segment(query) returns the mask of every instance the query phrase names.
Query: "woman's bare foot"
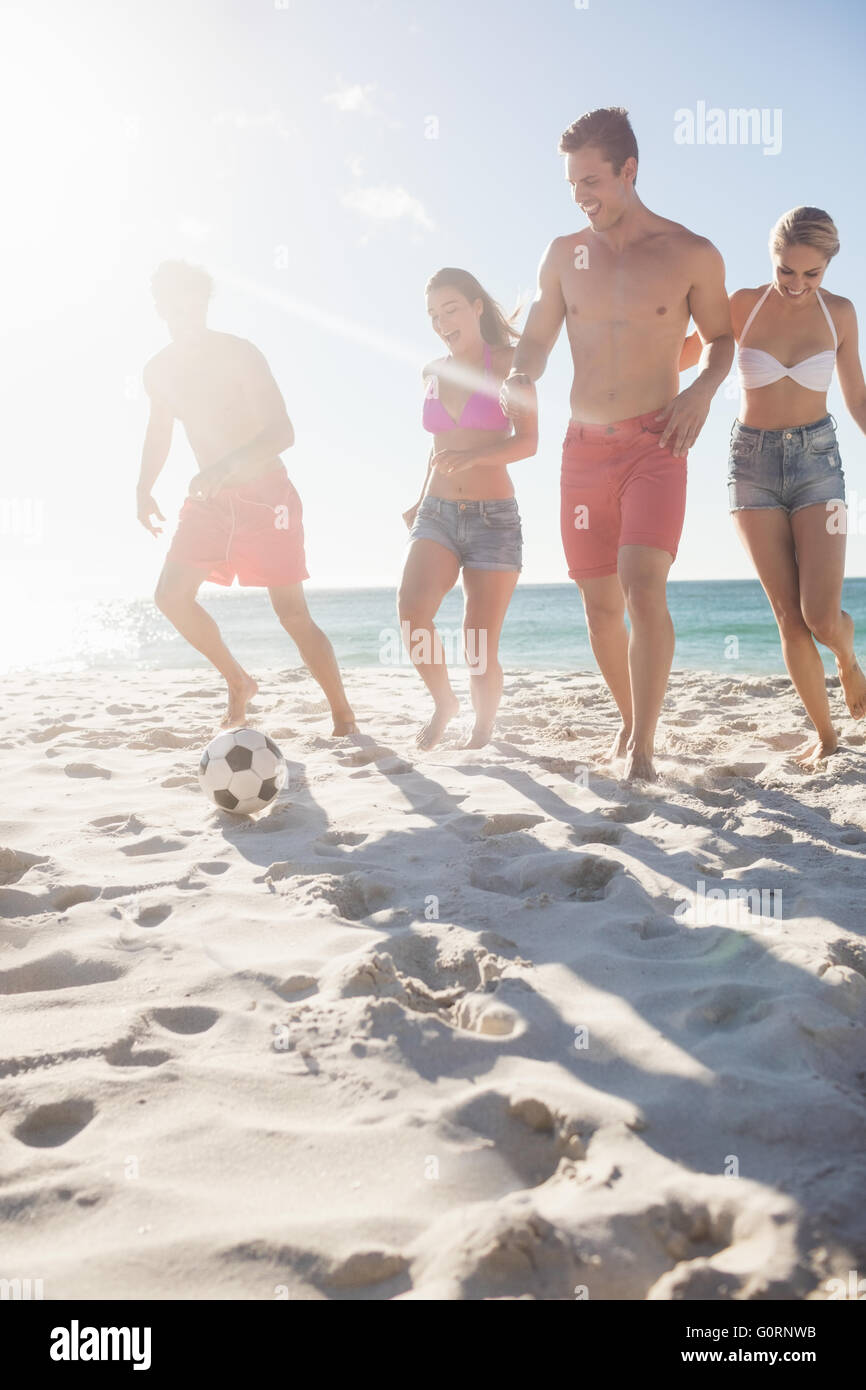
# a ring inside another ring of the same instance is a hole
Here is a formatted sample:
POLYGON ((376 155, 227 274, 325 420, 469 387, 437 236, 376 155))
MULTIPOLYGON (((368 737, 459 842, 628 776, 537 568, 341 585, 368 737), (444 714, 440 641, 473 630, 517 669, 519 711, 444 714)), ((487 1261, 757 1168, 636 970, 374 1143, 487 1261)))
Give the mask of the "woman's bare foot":
POLYGON ((436 706, 432 717, 420 730, 415 741, 418 747, 424 751, 428 751, 438 744, 447 725, 459 712, 460 708, 458 699, 452 695, 445 703, 436 706))
POLYGON ((228 682, 228 710, 219 728, 226 729, 242 726, 246 720, 247 704, 256 694, 259 688, 257 682, 245 673, 239 682, 228 682))
POLYGON ((334 737, 344 737, 360 733, 354 715, 351 710, 348 710, 339 717, 334 713, 332 735, 334 737))
POLYGON ((607 763, 622 759, 626 756, 628 742, 632 732, 623 724, 615 736, 609 751, 597 760, 602 763, 607 763))
POLYGON ((862 719, 866 713, 866 678, 855 657, 850 665, 844 668, 836 658, 836 663, 840 681, 848 709, 854 719, 862 719))
POLYGON ((791 754, 791 759, 804 768, 817 768, 822 760, 837 751, 839 745, 837 734, 833 730, 831 735, 811 739, 804 747, 791 754))
POLYGON ((652 782, 658 781, 651 754, 633 749, 627 749, 626 764, 622 780, 629 782, 640 780, 652 782))
POLYGON ((482 724, 476 723, 470 737, 461 747, 465 749, 479 749, 485 747, 489 742, 493 733, 493 724, 482 724))

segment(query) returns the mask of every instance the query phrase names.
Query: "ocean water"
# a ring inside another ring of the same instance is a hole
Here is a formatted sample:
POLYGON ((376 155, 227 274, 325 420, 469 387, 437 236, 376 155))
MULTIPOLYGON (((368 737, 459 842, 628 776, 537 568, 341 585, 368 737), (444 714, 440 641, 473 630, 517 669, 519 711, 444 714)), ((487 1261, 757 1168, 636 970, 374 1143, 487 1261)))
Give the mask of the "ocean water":
MULTIPOLYGON (((148 598, 8 606, 0 622, 0 670, 56 671, 206 668, 208 663, 179 636, 148 598)), ((670 582, 669 603, 677 635, 674 668, 713 671, 724 675, 784 673, 778 634, 766 597, 757 581, 670 582)), ((577 588, 569 584, 535 585, 518 585, 508 612, 501 641, 501 658, 506 669, 595 670, 577 588)), ((393 589, 307 589, 309 608, 332 642, 344 668, 410 663, 402 651, 393 589)), ((286 669, 301 664, 294 647, 277 621, 262 591, 222 591, 209 585, 201 594, 203 604, 219 624, 228 647, 248 670, 286 669)), ((459 664, 462 593, 458 588, 445 598, 437 622, 448 658, 459 664)), ((866 578, 853 578, 845 582, 843 604, 854 618, 861 636, 860 653, 866 657, 866 578)), ((828 671, 834 670, 832 656, 821 648, 828 671)))

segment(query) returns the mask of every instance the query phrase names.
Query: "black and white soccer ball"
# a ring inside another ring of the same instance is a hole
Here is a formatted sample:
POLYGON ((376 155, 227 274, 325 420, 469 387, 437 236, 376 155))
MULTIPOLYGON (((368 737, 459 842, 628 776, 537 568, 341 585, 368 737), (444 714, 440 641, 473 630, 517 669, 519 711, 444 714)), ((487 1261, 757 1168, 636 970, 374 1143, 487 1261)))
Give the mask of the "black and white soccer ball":
POLYGON ((202 754, 198 772, 200 785, 207 795, 223 810, 241 815, 255 814, 271 804, 287 780, 288 770, 285 760, 277 745, 262 731, 245 727, 239 727, 219 734, 211 741, 202 754))

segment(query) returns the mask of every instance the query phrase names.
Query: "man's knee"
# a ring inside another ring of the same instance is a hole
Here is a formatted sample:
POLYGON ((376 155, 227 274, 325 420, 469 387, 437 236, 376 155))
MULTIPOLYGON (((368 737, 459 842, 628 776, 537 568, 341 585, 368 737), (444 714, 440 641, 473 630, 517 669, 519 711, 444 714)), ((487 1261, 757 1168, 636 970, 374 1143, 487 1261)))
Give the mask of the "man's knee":
POLYGON ((154 593, 154 602, 157 607, 165 616, 169 616, 183 606, 184 602, 189 600, 189 594, 175 583, 161 576, 154 593))
POLYGON ((630 619, 650 619, 667 613, 667 597, 666 592, 667 576, 656 571, 625 570, 619 577, 630 619))
POLYGON ((591 634, 598 636, 607 634, 623 626, 624 620, 624 606, 621 599, 614 602, 606 601, 581 590, 581 594, 588 628, 591 634))

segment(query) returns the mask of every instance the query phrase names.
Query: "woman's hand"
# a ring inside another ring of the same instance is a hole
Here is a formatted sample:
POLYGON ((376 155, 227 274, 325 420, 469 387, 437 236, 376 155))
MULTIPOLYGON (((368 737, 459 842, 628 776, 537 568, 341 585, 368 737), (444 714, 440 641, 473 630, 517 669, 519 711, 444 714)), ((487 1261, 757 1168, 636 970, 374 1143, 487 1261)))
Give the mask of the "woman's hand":
POLYGON ((416 503, 415 505, 403 513, 402 516, 407 528, 411 530, 417 515, 419 509, 420 503, 416 503))
POLYGON ((466 471, 475 465, 478 460, 476 454, 469 451, 451 450, 444 450, 434 455, 432 465, 435 470, 447 478, 466 471))

